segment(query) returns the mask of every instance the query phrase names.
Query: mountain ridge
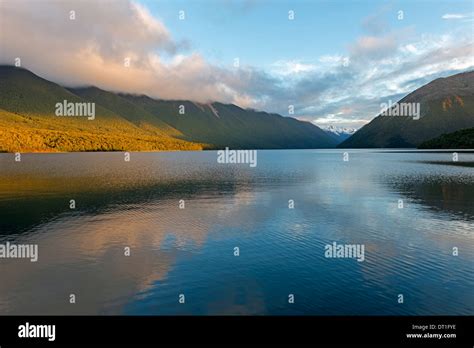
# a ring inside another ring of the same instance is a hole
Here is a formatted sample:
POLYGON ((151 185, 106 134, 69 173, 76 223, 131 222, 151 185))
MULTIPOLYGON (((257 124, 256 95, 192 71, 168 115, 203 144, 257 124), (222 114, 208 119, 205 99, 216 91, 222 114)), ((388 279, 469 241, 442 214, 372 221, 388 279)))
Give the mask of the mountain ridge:
POLYGON ((468 71, 446 77, 436 79, 406 95, 398 103, 420 103, 420 116, 418 120, 411 117, 384 116, 380 114, 360 129, 352 136, 337 146, 339 148, 385 148, 416 147, 425 141, 439 136, 445 133, 450 133, 462 129, 474 127, 474 71, 468 71))
POLYGON ((450 133, 446 133, 439 136, 435 138, 425 141, 418 146, 419 149, 474 149, 474 128, 469 128, 460 130, 450 133))
POLYGON ((233 104, 226 104, 215 102, 205 104, 184 100, 175 101, 155 99, 142 95, 136 95, 106 91, 94 86, 67 88, 43 78, 26 69, 0 65, 0 120, 4 129, 0 134, 0 151, 120 151, 197 150, 225 147, 263 149, 296 148, 333 148, 337 143, 314 124, 261 111, 245 110, 233 104), (94 121, 87 121, 82 118, 59 118, 54 116, 54 105, 65 100, 78 103, 95 102, 97 115, 94 121), (33 144, 28 144, 28 139, 34 139, 33 144), (181 107, 185 110, 184 114, 179 113, 181 107))

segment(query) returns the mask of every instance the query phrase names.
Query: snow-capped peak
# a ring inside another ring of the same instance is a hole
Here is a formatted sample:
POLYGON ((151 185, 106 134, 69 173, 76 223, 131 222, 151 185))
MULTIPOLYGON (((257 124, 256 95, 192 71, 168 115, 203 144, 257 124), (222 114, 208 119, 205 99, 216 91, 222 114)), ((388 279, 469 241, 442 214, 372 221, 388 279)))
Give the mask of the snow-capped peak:
POLYGON ((357 130, 353 128, 339 127, 337 127, 333 125, 328 125, 330 126, 326 126, 322 127, 322 129, 328 132, 331 132, 337 135, 345 134, 350 135, 354 134, 357 130))

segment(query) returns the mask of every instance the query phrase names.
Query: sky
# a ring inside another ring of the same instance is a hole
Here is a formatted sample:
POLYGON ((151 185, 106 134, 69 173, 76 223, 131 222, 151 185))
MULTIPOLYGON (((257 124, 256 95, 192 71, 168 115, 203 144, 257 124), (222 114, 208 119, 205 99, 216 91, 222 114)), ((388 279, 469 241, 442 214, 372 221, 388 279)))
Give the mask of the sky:
POLYGON ((69 87, 93 85, 107 90, 142 94, 165 99, 186 99, 204 103, 218 101, 294 117, 322 126, 360 128, 380 112, 382 103, 395 102, 410 92, 436 78, 474 69, 474 1, 444 0, 375 1, 367 0, 324 1, 240 0, 112 0, 96 2, 85 0, 0 0, 0 64, 12 64, 20 57, 22 66, 45 78, 69 87))

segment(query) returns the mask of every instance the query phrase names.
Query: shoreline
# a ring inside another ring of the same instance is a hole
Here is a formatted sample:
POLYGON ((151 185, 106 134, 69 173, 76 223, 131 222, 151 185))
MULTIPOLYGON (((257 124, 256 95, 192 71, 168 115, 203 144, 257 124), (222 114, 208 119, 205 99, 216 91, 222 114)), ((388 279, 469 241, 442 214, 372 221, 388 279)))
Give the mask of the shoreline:
MULTIPOLYGON (((236 150, 247 150, 270 151, 279 151, 277 150, 286 151, 311 150, 316 150, 336 152, 345 152, 349 151, 360 152, 391 153, 450 153, 454 152, 465 153, 474 153, 474 149, 427 149, 405 148, 401 149, 397 148, 294 148, 290 149, 274 148, 255 149, 245 148, 238 148, 240 147, 232 148, 228 147, 229 149, 236 150)), ((90 150, 92 151, 28 151, 24 152, 20 151, 14 152, 4 152, 0 151, 0 155, 5 154, 10 154, 14 155, 18 153, 23 154, 62 154, 85 153, 127 153, 125 152, 134 153, 156 153, 179 152, 200 152, 217 151, 225 149, 216 147, 212 149, 190 150, 172 150, 174 149, 167 150, 145 151, 124 150, 98 151, 90 150)))

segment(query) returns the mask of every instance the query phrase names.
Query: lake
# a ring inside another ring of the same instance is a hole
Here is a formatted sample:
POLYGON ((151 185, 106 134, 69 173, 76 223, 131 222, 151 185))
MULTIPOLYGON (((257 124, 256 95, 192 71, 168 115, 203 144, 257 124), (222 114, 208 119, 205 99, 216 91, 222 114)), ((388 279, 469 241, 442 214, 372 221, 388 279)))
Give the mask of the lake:
POLYGON ((21 162, 14 162, 14 154, 0 154, 0 244, 38 245, 38 262, 16 258, 0 258, 0 314, 20 314, 241 315, 474 315, 474 153, 459 153, 459 162, 453 162, 451 153, 409 151, 350 150, 348 161, 343 161, 343 150, 258 150, 258 166, 217 163, 216 151, 196 152, 132 153, 127 163, 122 153, 22 154, 21 162), (326 247, 335 243, 346 245, 363 245, 364 261, 349 257, 326 257, 326 247))

